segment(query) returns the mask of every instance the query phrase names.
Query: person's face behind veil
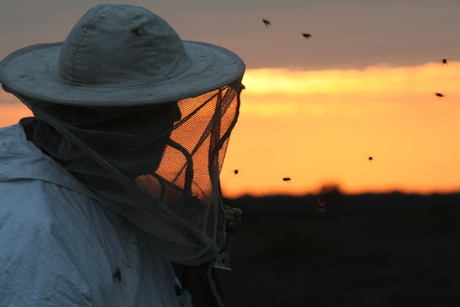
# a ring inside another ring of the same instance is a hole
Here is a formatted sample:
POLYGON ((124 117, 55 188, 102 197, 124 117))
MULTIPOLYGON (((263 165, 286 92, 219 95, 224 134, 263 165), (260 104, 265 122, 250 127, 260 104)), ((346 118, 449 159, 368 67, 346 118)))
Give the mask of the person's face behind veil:
MULTIPOLYGON (((79 111, 78 124, 72 124, 86 136, 85 141, 88 146, 110 164, 115 167, 126 176, 132 179, 139 176, 154 173, 159 166, 175 123, 182 118, 178 103, 174 102, 153 107, 125 107, 79 111)), ((67 106, 65 111, 60 110, 61 117, 71 113, 67 106)), ((76 117, 74 112, 70 117, 76 117)))

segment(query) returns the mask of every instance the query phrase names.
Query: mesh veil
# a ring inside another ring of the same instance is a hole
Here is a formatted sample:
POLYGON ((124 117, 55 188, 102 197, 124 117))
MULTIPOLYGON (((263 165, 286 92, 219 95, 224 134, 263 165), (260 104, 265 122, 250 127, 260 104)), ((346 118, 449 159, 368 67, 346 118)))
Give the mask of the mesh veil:
POLYGON ((114 209, 124 216, 144 234, 164 256, 175 262, 190 265, 197 265, 214 259, 219 252, 225 251, 228 241, 226 225, 226 214, 221 195, 219 177, 231 131, 236 123, 239 111, 241 84, 239 80, 231 84, 195 97, 158 105, 113 107, 88 107, 53 104, 17 95, 33 112, 34 117, 21 120, 28 138, 45 153, 51 156, 94 192, 97 198, 113 202, 114 209))

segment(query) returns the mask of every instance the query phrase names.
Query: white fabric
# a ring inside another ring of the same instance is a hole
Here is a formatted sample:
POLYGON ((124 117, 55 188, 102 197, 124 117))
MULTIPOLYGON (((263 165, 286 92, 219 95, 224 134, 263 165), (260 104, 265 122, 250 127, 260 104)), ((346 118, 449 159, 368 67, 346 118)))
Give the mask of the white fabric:
POLYGON ((91 193, 62 167, 35 147, 32 143, 26 140, 24 132, 20 124, 0 129, 0 306, 187 306, 191 306, 190 299, 186 292, 177 297, 175 290, 175 276, 169 261, 154 251, 123 218, 103 208, 103 204, 91 198, 91 193))

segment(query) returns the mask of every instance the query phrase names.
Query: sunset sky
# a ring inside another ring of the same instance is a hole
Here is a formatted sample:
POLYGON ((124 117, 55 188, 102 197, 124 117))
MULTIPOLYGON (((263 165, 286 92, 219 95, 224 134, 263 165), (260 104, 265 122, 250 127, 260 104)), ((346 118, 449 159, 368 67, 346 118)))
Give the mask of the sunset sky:
MULTIPOLYGON (((245 62, 248 68, 243 81, 246 87, 242 95, 241 115, 231 139, 221 177, 224 196, 315 193, 324 184, 337 184, 347 193, 402 191, 422 193, 460 191, 460 0, 365 1, 315 0, 231 0, 110 1, 114 3, 127 3, 145 7, 158 14, 174 27, 182 39, 202 41, 222 46, 236 52, 245 62), (261 18, 268 19, 272 25, 266 28, 261 18), (313 36, 308 40, 301 36, 304 31, 313 36), (291 177, 291 182, 282 181, 282 177, 291 177), (436 97, 435 92, 444 94, 443 98, 436 97), (239 170, 238 177, 233 174, 234 168, 239 170), (443 57, 449 61, 447 65, 442 64, 443 57)), ((0 3, 0 59, 22 47, 34 44, 63 41, 77 20, 90 8, 101 2, 91 0, 77 1, 49 0, 5 0, 0 3)), ((0 127, 12 124, 31 113, 11 95, 0 92, 0 127)))

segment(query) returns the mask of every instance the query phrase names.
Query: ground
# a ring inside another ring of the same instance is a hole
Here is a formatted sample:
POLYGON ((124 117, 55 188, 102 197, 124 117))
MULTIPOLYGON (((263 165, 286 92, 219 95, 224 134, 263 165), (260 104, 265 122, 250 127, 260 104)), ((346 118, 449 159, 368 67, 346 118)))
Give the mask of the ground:
MULTIPOLYGON (((255 198, 247 197, 227 201, 228 205, 240 207, 244 212, 243 223, 235 236, 232 272, 218 271, 227 307, 290 306, 456 306, 460 300, 460 264, 460 194, 420 196, 395 193, 389 194, 344 196, 336 190, 321 196, 326 201, 326 213, 316 214, 316 196, 255 198)), ((198 306, 203 306, 198 297, 194 300, 198 306)))

